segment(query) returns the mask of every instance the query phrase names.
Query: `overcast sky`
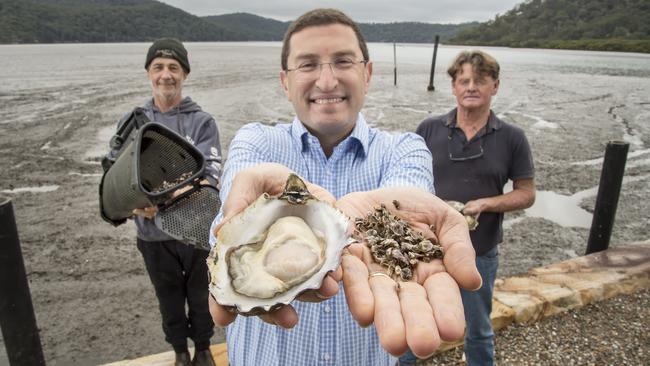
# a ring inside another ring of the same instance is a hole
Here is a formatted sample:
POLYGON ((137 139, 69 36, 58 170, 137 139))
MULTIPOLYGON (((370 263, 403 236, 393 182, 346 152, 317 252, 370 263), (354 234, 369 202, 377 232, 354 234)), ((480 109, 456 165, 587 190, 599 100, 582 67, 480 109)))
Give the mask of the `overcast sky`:
POLYGON ((472 21, 486 21, 494 18, 495 14, 502 14, 525 0, 474 0, 464 1, 442 0, 345 0, 325 1, 303 0, 281 0, 277 1, 267 0, 159 0, 163 2, 198 16, 216 15, 240 12, 246 12, 269 18, 285 21, 294 19, 306 11, 318 7, 332 7, 342 10, 356 21, 361 22, 381 22, 414 21, 437 23, 456 23, 472 21))

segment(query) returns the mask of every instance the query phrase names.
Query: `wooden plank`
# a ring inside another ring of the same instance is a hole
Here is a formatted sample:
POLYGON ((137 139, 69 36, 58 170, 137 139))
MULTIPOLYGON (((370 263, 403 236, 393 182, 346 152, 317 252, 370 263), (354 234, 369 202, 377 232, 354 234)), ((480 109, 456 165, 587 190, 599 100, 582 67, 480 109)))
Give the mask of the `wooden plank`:
MULTIPOLYGON (((175 358, 175 353, 172 351, 146 356, 135 359, 119 361, 103 365, 104 366, 168 366, 173 365, 175 358)), ((225 343, 218 344, 210 345, 210 349, 213 356, 216 366, 228 366, 227 348, 225 343)), ((193 355, 195 349, 191 348, 189 352, 193 355)))

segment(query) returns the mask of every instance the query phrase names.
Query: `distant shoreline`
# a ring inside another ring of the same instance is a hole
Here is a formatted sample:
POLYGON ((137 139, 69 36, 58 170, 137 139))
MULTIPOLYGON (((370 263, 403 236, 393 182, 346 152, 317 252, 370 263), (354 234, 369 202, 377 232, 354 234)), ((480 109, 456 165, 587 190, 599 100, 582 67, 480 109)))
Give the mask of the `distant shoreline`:
MULTIPOLYGON (((452 43, 440 42, 440 45, 448 46, 467 47, 498 47, 518 49, 532 49, 541 50, 545 49, 554 50, 591 51, 602 52, 612 52, 631 53, 650 54, 650 40, 600 39, 602 40, 566 40, 548 41, 541 43, 535 41, 531 41, 523 44, 516 44, 512 45, 504 44, 480 44, 472 42, 462 43, 452 43)), ((26 42, 16 43, 0 43, 0 46, 23 45, 49 45, 98 44, 144 43, 153 42, 151 40, 140 40, 136 41, 87 42, 38 42, 30 43, 26 42)), ((276 43, 281 43, 281 41, 271 40, 206 40, 204 41, 188 41, 185 43, 276 43)), ((379 41, 370 41, 367 43, 385 43, 433 45, 433 42, 401 42, 379 41)))

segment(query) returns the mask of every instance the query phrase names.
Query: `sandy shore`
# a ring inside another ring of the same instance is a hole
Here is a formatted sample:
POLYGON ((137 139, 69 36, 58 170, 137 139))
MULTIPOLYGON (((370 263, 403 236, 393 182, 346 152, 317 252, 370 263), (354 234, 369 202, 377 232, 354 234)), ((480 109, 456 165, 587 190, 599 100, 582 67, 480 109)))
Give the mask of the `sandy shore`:
MULTIPOLYGON (((119 116, 146 99, 150 94, 141 65, 145 44, 71 46, 2 46, 0 60, 11 67, 1 72, 4 85, 0 87, 0 111, 4 117, 0 122, 0 194, 12 199, 47 365, 90 365, 161 352, 169 349, 163 338, 155 296, 135 244, 133 224, 114 228, 102 221, 98 215, 97 190, 101 169, 98 163, 119 116)), ((554 220, 568 210, 560 202, 588 215, 593 208, 606 141, 626 139, 631 144, 611 245, 647 239, 650 163, 650 72, 646 70, 619 71, 615 66, 584 64, 565 68, 514 59, 502 63, 502 84, 494 109, 508 121, 521 126, 528 134, 534 154, 538 190, 552 193, 558 203, 555 214, 544 217, 526 213, 508 214, 499 277, 584 254, 589 225, 565 227, 554 220)), ((224 151, 236 130, 248 121, 290 121, 292 111, 277 82, 278 46, 251 46, 195 44, 188 47, 194 63, 185 91, 219 121, 224 151)), ((377 127, 394 131, 411 131, 427 116, 444 113, 454 104, 443 68, 436 73, 436 92, 427 92, 428 65, 412 63, 401 65, 398 87, 393 86, 392 63, 380 62, 375 65, 375 74, 364 112, 368 120, 377 127)), ((442 48, 440 57, 457 53, 457 49, 442 48)), ((0 364, 7 361, 4 347, 0 347, 0 364)), ((223 332, 218 330, 213 342, 223 341, 223 332)), ((500 347, 507 348, 508 341, 499 341, 500 347)), ((495 48, 497 59, 504 50, 495 48)))

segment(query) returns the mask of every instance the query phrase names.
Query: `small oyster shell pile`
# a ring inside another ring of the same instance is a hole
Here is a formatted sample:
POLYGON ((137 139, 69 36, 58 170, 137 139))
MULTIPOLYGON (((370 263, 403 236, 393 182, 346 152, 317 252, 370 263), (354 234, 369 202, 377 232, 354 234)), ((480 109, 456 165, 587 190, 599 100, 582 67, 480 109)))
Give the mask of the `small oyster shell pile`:
POLYGON ((461 213, 465 218, 467 222, 470 231, 471 231, 475 230, 478 226, 479 225, 477 217, 473 215, 467 215, 463 213, 463 212, 465 205, 464 203, 456 201, 450 201, 446 201, 447 205, 448 204, 457 211, 461 213))
POLYGON ((287 304, 304 291, 319 288, 327 272, 335 270, 340 263, 341 254, 348 242, 350 221, 344 214, 326 202, 320 201, 311 195, 300 178, 292 174, 288 178, 285 190, 281 196, 275 197, 264 194, 242 212, 227 222, 217 233, 216 243, 207 260, 210 277, 210 292, 217 302, 241 314, 252 315, 270 311, 283 304, 287 304))
MULTIPOLYGON (((356 235, 366 240, 371 252, 374 261, 387 268, 389 276, 396 280, 408 281, 412 278, 414 269, 418 262, 428 262, 436 258, 443 258, 442 247, 437 243, 437 239, 432 238, 433 242, 423 237, 422 233, 411 229, 408 223, 394 215, 382 204, 364 218, 357 218, 355 224, 357 231, 356 235)), ((399 202, 393 201, 395 208, 399 210, 399 202)))

